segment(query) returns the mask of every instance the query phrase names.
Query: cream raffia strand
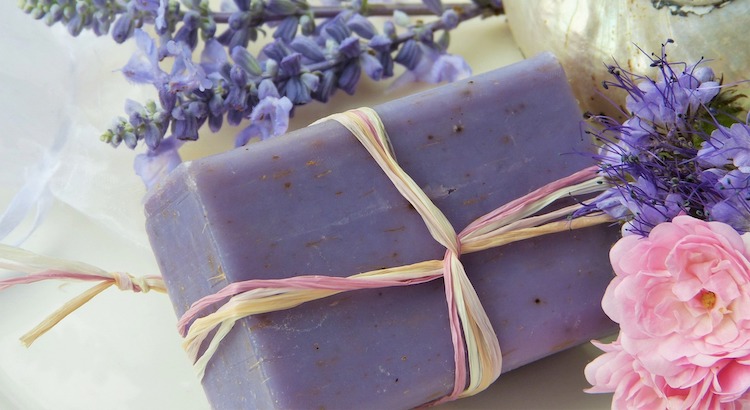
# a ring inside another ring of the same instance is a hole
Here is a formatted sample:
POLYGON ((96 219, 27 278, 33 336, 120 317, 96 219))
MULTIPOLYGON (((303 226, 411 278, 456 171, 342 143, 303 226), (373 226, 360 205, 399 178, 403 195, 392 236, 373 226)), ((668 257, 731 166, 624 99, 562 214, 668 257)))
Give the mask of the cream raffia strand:
POLYGON ((21 342, 28 347, 36 340, 68 315, 100 293, 113 285, 121 290, 146 293, 151 290, 166 293, 165 287, 161 277, 157 276, 137 277, 121 272, 108 272, 93 266, 80 262, 61 259, 40 255, 17 247, 0 244, 0 269, 22 273, 26 275, 3 280, 0 280, 0 291, 15 285, 32 283, 51 279, 100 282, 69 301, 50 315, 34 328, 21 337, 21 342))
POLYGON ((325 118, 341 123, 361 142, 399 191, 418 211, 434 239, 446 248, 444 260, 431 260, 415 264, 367 272, 347 277, 303 276, 272 280, 252 280, 230 284, 220 291, 195 302, 179 321, 178 328, 185 337, 184 345, 202 378, 207 364, 219 345, 238 320, 251 315, 290 308, 307 302, 350 290, 419 284, 440 278, 444 279, 454 351, 455 375, 453 391, 435 403, 473 395, 487 388, 501 373, 502 357, 497 337, 459 258, 462 253, 474 252, 538 236, 612 222, 611 218, 602 214, 568 220, 568 216, 582 205, 575 205, 540 215, 535 214, 560 198, 603 191, 608 188, 604 180, 597 176, 597 167, 590 167, 540 188, 477 219, 458 234, 443 214, 396 162, 384 127, 377 113, 368 107, 325 118), (202 309, 230 298, 213 313, 197 318, 202 309), (202 356, 198 357, 200 347, 211 331, 219 327, 202 356), (466 379, 466 356, 468 356, 469 384, 466 379))

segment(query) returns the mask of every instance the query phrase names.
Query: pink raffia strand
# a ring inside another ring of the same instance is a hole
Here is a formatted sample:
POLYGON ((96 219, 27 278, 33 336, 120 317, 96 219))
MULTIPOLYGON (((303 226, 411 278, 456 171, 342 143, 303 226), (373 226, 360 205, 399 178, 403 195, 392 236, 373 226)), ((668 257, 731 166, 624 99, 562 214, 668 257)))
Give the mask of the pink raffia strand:
POLYGON ((69 301, 59 309, 54 312, 33 329, 21 337, 22 343, 28 347, 37 339, 71 313, 100 293, 113 285, 124 291, 141 292, 145 293, 152 290, 166 294, 166 289, 160 276, 137 277, 121 272, 108 272, 91 265, 79 262, 43 256, 17 247, 0 244, 0 269, 8 271, 24 273, 23 276, 0 280, 0 291, 16 285, 29 284, 46 280, 59 280, 93 282, 98 283, 69 301))
POLYGON ((178 329, 185 338, 184 345, 201 379, 209 360, 237 321, 251 315, 291 308, 307 302, 351 290, 413 285, 443 278, 444 282, 454 352, 455 372, 453 392, 431 404, 436 404, 475 394, 487 388, 501 373, 502 357, 496 334, 460 261, 460 253, 470 253, 538 236, 612 222, 611 218, 601 213, 582 218, 566 219, 582 205, 575 205, 538 215, 537 213, 560 198, 603 191, 609 187, 597 174, 597 167, 590 167, 544 186, 477 219, 458 235, 445 216, 396 162, 385 129, 376 112, 366 107, 326 118, 339 122, 357 137, 399 191, 420 214, 432 237, 446 248, 444 259, 361 273, 350 277, 304 276, 273 280, 251 280, 233 283, 216 293, 197 300, 178 322, 178 329), (199 317, 203 309, 221 304, 214 313, 199 317), (216 330, 202 355, 198 358, 203 342, 216 330), (469 373, 467 382, 467 355, 469 373))

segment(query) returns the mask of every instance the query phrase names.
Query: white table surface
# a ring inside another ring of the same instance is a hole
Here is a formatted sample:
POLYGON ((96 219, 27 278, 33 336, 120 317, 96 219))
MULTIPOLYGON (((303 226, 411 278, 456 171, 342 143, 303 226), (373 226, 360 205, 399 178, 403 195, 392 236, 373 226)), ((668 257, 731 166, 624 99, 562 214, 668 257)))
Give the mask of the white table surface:
MULTIPOLYGON (((150 90, 126 84, 115 70, 125 64, 134 44, 116 45, 109 37, 96 38, 89 32, 74 40, 60 27, 49 28, 17 10, 14 1, 0 3, 0 27, 5 35, 0 37, 0 157, 0 211, 6 207, 39 157, 32 141, 48 144, 59 131, 78 135, 63 151, 64 163, 49 185, 56 198, 45 220, 23 247, 46 255, 83 261, 111 271, 125 271, 138 275, 159 273, 146 239, 140 205, 145 190, 132 171, 133 152, 123 146, 116 150, 98 141, 98 136, 116 115, 121 115, 126 96, 142 101, 150 90), (102 167, 93 178, 87 178, 80 172, 88 158, 102 167)), ((64 320, 27 350, 17 339, 55 309, 87 287, 75 284, 46 283, 16 287, 0 294, 0 409, 166 409, 201 410, 209 405, 182 349, 175 327, 176 319, 167 296, 159 294, 127 294, 110 289, 64 320)), ((594 347, 585 344, 506 374, 488 390, 472 398, 440 406, 445 409, 608 409, 611 396, 585 394, 584 365, 599 354, 594 347)), ((465 56, 476 74, 522 59, 503 17, 469 23, 454 32, 451 51, 465 56)), ((420 85, 386 94, 387 85, 364 81, 353 98, 339 92, 330 104, 313 104, 298 109, 292 127, 301 127, 326 114, 364 105, 371 105, 420 89, 420 85)), ((235 130, 226 129, 216 135, 204 132, 199 142, 187 144, 181 151, 185 160, 231 149, 235 130)))

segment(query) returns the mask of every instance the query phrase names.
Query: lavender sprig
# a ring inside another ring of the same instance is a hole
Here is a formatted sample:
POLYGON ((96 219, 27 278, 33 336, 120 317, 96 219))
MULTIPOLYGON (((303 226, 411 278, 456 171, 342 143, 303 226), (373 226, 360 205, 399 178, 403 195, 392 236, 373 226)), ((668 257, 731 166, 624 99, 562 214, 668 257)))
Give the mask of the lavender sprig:
POLYGON ((311 6, 304 0, 234 0, 220 12, 211 11, 206 0, 35 0, 21 0, 21 7, 36 18, 44 18, 48 24, 63 23, 74 36, 87 27, 100 36, 110 31, 115 41, 122 42, 134 36, 138 50, 121 71, 131 82, 151 84, 157 89, 158 102, 126 102, 127 117, 117 118, 100 139, 115 146, 122 144, 134 149, 142 140, 149 152, 139 157, 137 171, 141 175, 150 175, 174 161, 178 144, 169 142, 170 150, 158 147, 166 137, 181 141, 198 139, 200 128, 206 124, 215 133, 225 122, 236 126, 246 119, 251 121, 237 136, 236 145, 242 145, 257 137, 262 139, 285 133, 294 107, 315 100, 326 102, 337 89, 353 94, 363 71, 372 79, 379 80, 393 76, 394 63, 402 65, 408 70, 400 81, 423 81, 436 83, 470 76, 471 70, 462 57, 446 53, 450 40, 449 32, 465 20, 502 14, 502 7, 498 0, 476 0, 472 3, 444 5, 440 0, 424 0, 423 4, 399 6, 385 4, 371 6, 357 0, 337 6, 311 6), (245 47, 267 28, 274 28, 273 40, 255 57, 245 47), (378 30, 365 16, 369 14, 394 16, 378 30), (436 14, 435 20, 410 22, 407 14, 436 14), (193 51, 201 41, 205 44, 199 61, 193 61, 193 51), (158 37, 153 39, 140 28, 152 24, 158 37))
POLYGON ((614 186, 586 206, 580 214, 600 210, 625 222, 622 233, 645 235, 655 226, 683 213, 702 219, 723 221, 743 233, 750 230, 750 118, 743 123, 736 116, 742 110, 736 102, 744 96, 734 93, 717 81, 712 70, 699 63, 692 65, 667 61, 664 44, 660 55, 652 55, 652 67, 658 68, 660 77, 656 80, 627 72, 617 65, 609 67, 615 81, 604 82, 604 88, 615 87, 626 91, 627 120, 621 124, 610 117, 590 116, 593 126, 588 132, 601 144, 598 157, 601 171, 614 186))

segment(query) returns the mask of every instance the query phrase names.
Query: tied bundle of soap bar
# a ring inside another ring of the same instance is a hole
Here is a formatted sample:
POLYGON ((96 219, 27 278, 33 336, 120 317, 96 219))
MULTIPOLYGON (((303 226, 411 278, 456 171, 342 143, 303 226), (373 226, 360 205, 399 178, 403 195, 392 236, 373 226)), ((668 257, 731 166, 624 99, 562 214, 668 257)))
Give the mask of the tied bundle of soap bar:
MULTIPOLYGON (((433 239, 419 213, 400 193, 350 131, 337 122, 327 121, 257 144, 182 165, 146 198, 147 230, 176 312, 181 316, 196 301, 235 282, 313 275, 340 277, 443 258, 446 249, 433 239)), ((454 391, 455 361, 443 280, 418 285, 344 292, 289 309, 258 314, 240 320, 224 338, 206 368, 202 384, 214 409, 382 408, 410 408, 438 400, 454 391)), ((390 137, 390 144, 398 163, 458 230, 500 206, 592 164, 582 152, 591 148, 580 136, 580 114, 561 68, 552 55, 544 54, 515 65, 375 107, 390 137)), ((547 235, 461 256, 461 260, 497 335, 503 355, 503 372, 614 330, 598 304, 611 275, 606 252, 617 237, 617 229, 599 226, 547 235)))

